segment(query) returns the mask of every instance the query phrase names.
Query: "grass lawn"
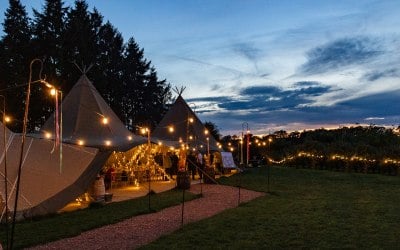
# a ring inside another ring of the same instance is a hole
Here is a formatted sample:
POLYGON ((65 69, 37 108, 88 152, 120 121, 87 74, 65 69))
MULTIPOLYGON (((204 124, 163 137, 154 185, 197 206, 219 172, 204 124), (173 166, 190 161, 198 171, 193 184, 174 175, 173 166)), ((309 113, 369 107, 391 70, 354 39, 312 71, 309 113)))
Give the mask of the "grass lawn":
MULTIPOLYGON (((14 249, 19 249, 77 235, 84 231, 121 221, 127 218, 142 214, 149 213, 148 196, 120 202, 110 203, 103 206, 98 206, 67 213, 44 217, 22 222, 15 225, 14 244, 14 249)), ((151 195, 151 207, 152 211, 158 211, 164 208, 179 204, 182 202, 182 190, 172 190, 161 193, 151 195)), ((0 231, 0 240, 4 245, 5 239, 5 227, 3 224, 0 231)), ((186 191, 185 200, 190 200, 198 197, 186 191)), ((9 230, 11 232, 11 224, 9 230)))
MULTIPOLYGON (((387 176, 375 174, 360 174, 290 168, 272 167, 270 173, 270 194, 240 206, 199 222, 187 225, 178 231, 141 248, 148 249, 240 249, 314 248, 389 249, 398 249, 400 245, 400 178, 396 176, 387 176)), ((265 167, 252 169, 242 174, 240 183, 244 188, 267 192, 267 172, 265 167)), ((239 182, 238 175, 220 179, 221 183, 237 186, 239 182)))

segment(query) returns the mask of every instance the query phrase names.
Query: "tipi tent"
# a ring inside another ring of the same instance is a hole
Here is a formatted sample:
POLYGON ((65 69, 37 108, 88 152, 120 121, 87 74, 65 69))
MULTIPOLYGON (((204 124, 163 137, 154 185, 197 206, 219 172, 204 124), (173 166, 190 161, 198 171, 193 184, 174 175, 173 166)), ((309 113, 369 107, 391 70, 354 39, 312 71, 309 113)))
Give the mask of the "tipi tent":
MULTIPOLYGON (((94 87, 86 75, 82 76, 64 99, 62 105, 62 155, 54 146, 53 136, 47 136, 55 131, 54 114, 48 119, 38 135, 32 135, 26 139, 25 144, 17 212, 26 217, 45 214, 54 213, 83 193, 88 190, 113 150, 126 150, 132 147, 146 142, 146 138, 134 135, 125 127, 94 87), (63 158, 60 166, 60 157, 63 158)), ((9 211, 14 209, 12 205, 15 199, 15 185, 18 173, 19 158, 21 143, 21 135, 13 133, 7 129, 6 133, 7 157, 7 187, 9 195, 8 204, 9 211)), ((5 174, 4 159, 4 150, 0 162, 0 173, 4 179, 5 174)), ((5 186, 0 184, 0 192, 4 201, 5 195, 5 186)))
POLYGON ((165 142, 173 142, 177 143, 181 142, 188 143, 190 147, 194 147, 200 151, 207 152, 207 149, 214 151, 218 149, 217 143, 214 137, 210 134, 206 132, 206 128, 197 116, 189 106, 180 94, 179 94, 174 103, 165 115, 159 124, 152 133, 152 137, 157 138, 165 142))
MULTIPOLYGON (((146 142, 145 138, 133 135, 124 125, 101 96, 84 73, 62 102, 62 142, 99 148, 112 148, 122 150, 126 150, 132 147, 146 142)), ((54 132, 54 114, 45 123, 41 130, 42 134, 54 132)))
MULTIPOLYGON (((92 181, 88 176, 95 176, 99 170, 95 167, 99 161, 105 161, 108 156, 105 152, 99 152, 99 149, 63 144, 63 163, 64 167, 60 173, 59 156, 57 150, 52 153, 54 144, 53 140, 42 139, 27 137, 25 143, 21 175, 17 210, 19 218, 54 213, 81 194, 83 194, 92 181)), ((18 172, 20 150, 21 148, 21 135, 13 133, 6 128, 5 138, 7 151, 7 177, 8 209, 13 212, 16 190, 16 183, 18 172)), ((3 180, 5 179, 5 151, 0 152, 0 173, 3 180)), ((5 207, 5 185, 0 185, 0 192, 3 204, 1 214, 4 219, 5 207)), ((4 138, 4 133, 0 137, 1 142, 4 138)), ((3 130, 3 124, 0 123, 0 129, 3 130)))

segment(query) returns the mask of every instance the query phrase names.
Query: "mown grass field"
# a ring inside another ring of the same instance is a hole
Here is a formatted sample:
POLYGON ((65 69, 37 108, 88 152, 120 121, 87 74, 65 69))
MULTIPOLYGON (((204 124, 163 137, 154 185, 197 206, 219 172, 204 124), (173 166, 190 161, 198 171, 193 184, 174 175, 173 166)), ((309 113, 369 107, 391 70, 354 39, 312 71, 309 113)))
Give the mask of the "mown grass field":
MULTIPOLYGON (((388 176, 373 174, 362 174, 289 168, 273 167, 270 172, 270 193, 263 197, 245 204, 241 204, 238 208, 228 210, 211 218, 185 226, 180 230, 143 247, 143 249, 270 249, 326 248, 375 249, 398 249, 400 245, 400 178, 396 176, 388 176)), ((267 172, 265 167, 252 169, 243 174, 221 179, 221 183, 237 186, 240 178, 241 187, 266 192, 268 187, 267 182, 267 172)))

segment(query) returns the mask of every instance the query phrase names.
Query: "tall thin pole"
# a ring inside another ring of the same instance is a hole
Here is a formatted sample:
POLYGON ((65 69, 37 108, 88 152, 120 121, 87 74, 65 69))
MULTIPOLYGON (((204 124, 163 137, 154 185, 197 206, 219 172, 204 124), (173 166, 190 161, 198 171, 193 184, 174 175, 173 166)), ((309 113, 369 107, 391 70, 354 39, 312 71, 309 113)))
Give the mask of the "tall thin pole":
POLYGON ((183 227, 184 219, 184 212, 185 196, 185 188, 183 188, 182 204, 181 209, 181 227, 183 227))
POLYGON ((207 158, 210 159, 210 152, 209 141, 209 137, 206 138, 207 142, 207 158))
POLYGON ((22 169, 22 165, 24 152, 24 148, 26 136, 27 128, 27 124, 29 108, 30 96, 31 89, 32 75, 32 66, 34 62, 39 61, 42 65, 42 61, 39 59, 35 59, 31 61, 30 65, 30 69, 28 85, 25 103, 25 107, 23 123, 23 129, 22 134, 21 145, 19 161, 17 176, 16 189, 13 215, 11 232, 10 241, 10 249, 14 248, 13 247, 13 243, 15 227, 17 208, 19 195, 20 183, 22 169))
POLYGON ((5 245, 6 243, 6 249, 8 249, 9 230, 8 223, 8 188, 7 161, 7 154, 6 135, 6 111, 5 96, 1 95, 0 95, 3 99, 3 119, 2 117, 3 125, 3 139, 4 151, 3 149, 4 155, 4 169, 5 189, 5 214, 6 234, 6 240, 5 245))
POLYGON ((241 155, 240 160, 240 165, 243 165, 243 131, 242 129, 242 134, 240 144, 241 155))
POLYGON ((62 157, 63 151, 62 153, 63 146, 62 148, 63 141, 62 137, 63 127, 63 116, 62 101, 63 95, 62 91, 58 91, 60 92, 60 124, 60 140, 59 144, 60 150, 60 174, 62 171, 63 161, 62 157))
POLYGON ((150 134, 150 130, 151 129, 147 128, 148 145, 148 149, 147 162, 149 170, 148 178, 148 203, 149 211, 151 211, 151 176, 150 159, 149 161, 151 150, 150 134))
POLYGON ((246 139, 246 145, 247 149, 246 158, 246 163, 247 167, 249 165, 250 153, 250 141, 249 128, 247 124, 246 139))
POLYGON ((270 164, 268 164, 267 167, 267 176, 268 176, 267 180, 268 184, 267 187, 267 191, 269 194, 270 190, 270 164))
MULTIPOLYGON (((267 187, 267 191, 269 194, 270 190, 270 163, 268 160, 267 167, 267 182, 268 180, 267 187)), ((268 151, 270 151, 270 147, 271 147, 270 145, 272 141, 272 139, 270 138, 268 138, 268 151)))
POLYGON ((246 166, 248 166, 249 154, 249 150, 248 145, 249 147, 249 143, 248 132, 249 134, 248 124, 247 122, 243 122, 242 125, 242 151, 241 149, 242 155, 242 159, 241 163, 243 163, 243 143, 245 143, 244 140, 244 129, 246 124, 246 140, 247 138, 246 143, 246 166))

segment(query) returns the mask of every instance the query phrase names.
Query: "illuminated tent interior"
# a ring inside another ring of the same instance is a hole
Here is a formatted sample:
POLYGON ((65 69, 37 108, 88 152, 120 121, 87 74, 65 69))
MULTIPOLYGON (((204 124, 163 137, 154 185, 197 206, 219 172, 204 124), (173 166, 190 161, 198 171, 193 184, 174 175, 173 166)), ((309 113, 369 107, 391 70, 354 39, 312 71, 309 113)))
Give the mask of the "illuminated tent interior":
MULTIPOLYGON (((114 151, 108 159, 102 170, 106 172, 112 168, 114 177, 112 185, 121 185, 132 184, 139 185, 139 183, 148 182, 149 172, 151 180, 170 180, 172 172, 173 166, 171 158, 167 160, 166 158, 173 154, 178 154, 178 150, 174 148, 159 144, 150 144, 150 154, 148 144, 143 144, 132 148, 129 150, 124 152, 118 151, 114 151)), ((177 168, 173 171, 176 172, 177 168)))

